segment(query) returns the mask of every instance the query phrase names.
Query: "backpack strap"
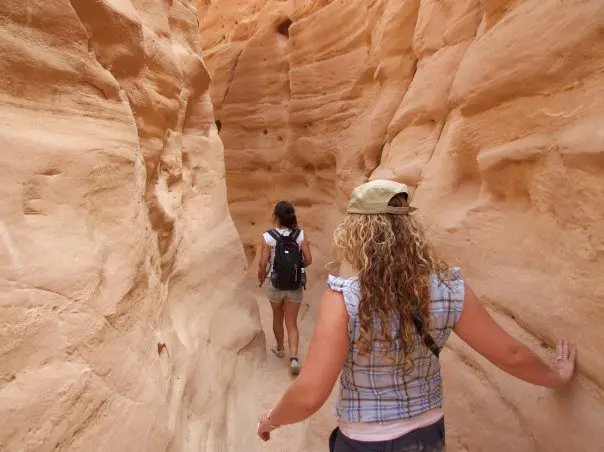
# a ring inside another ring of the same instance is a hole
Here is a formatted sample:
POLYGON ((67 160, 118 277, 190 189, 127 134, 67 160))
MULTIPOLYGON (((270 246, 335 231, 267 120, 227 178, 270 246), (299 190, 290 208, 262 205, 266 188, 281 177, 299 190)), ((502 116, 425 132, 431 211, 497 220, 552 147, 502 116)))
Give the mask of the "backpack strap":
POLYGON ((301 230, 299 229, 294 229, 291 234, 291 237, 295 240, 297 240, 301 233, 301 230))
POLYGON ((429 348, 434 355, 438 358, 440 351, 432 336, 428 332, 424 331, 423 324, 422 320, 417 313, 413 313, 413 321, 417 330, 424 340, 424 344, 429 348))
POLYGON ((266 232, 277 241, 283 236, 275 229, 271 229, 266 232))

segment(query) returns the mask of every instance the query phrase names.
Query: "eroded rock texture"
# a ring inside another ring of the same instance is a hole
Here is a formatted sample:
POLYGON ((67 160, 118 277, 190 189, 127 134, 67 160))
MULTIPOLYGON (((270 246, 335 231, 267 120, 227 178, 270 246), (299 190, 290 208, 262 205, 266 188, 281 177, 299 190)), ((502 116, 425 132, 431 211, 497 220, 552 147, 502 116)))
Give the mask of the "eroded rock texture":
POLYGON ((600 448, 599 432, 604 408, 604 360, 598 346, 604 341, 603 319, 604 223, 604 75, 604 4, 599 0, 481 0, 447 0, 247 1, 223 0, 201 3, 200 14, 202 44, 213 81, 211 92, 225 147, 229 199, 235 221, 252 260, 259 232, 266 226, 272 202, 287 197, 300 206, 303 224, 312 230, 319 249, 326 250, 338 210, 352 187, 366 178, 393 178, 417 187, 416 204, 446 258, 463 267, 468 280, 503 325, 545 355, 558 334, 576 339, 580 348, 580 372, 569 393, 561 394, 536 388, 506 376, 454 339, 443 358, 446 367, 448 437, 451 451, 591 451, 600 448))
POLYGON ((209 76, 201 58, 195 1, 83 0, 3 0, 0 5, 0 176, 1 182, 0 217, 0 449, 7 451, 241 451, 255 432, 234 432, 235 422, 253 422, 255 413, 249 354, 255 347, 259 325, 253 301, 236 289, 245 274, 245 255, 227 209, 222 145, 215 127, 208 90, 209 76), (236 413, 235 405, 249 404, 251 413, 236 413))

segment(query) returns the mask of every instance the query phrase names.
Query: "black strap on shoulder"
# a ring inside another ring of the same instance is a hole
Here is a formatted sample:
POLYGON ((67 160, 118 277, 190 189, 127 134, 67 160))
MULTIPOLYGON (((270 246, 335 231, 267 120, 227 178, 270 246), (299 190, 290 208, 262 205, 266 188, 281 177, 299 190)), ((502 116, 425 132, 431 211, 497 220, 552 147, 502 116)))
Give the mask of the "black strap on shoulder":
POLYGON ((291 234, 291 237, 295 240, 297 240, 301 233, 301 230, 299 229, 294 229, 291 234))
POLYGON ((440 351, 432 336, 426 331, 424 331, 423 324, 422 320, 417 313, 413 313, 413 321, 418 332, 424 339, 424 343, 438 359, 440 351))
POLYGON ((267 231, 268 234, 276 240, 278 240, 282 237, 280 233, 276 230, 275 229, 271 229, 267 231))

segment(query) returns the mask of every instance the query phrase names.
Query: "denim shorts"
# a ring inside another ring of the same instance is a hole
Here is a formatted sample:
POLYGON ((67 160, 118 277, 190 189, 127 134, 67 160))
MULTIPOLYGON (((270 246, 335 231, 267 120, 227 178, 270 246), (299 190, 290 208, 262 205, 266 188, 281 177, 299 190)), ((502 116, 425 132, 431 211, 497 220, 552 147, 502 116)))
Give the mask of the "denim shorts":
POLYGON ((268 297, 271 302, 283 302, 286 298, 290 301, 301 303, 303 298, 303 288, 301 287, 296 290, 281 290, 275 289, 269 281, 267 286, 268 288, 268 297))
POLYGON ((370 442, 353 440, 345 436, 336 428, 332 433, 329 440, 329 448, 330 452, 445 452, 445 429, 444 418, 437 422, 428 426, 412 431, 394 440, 370 442))

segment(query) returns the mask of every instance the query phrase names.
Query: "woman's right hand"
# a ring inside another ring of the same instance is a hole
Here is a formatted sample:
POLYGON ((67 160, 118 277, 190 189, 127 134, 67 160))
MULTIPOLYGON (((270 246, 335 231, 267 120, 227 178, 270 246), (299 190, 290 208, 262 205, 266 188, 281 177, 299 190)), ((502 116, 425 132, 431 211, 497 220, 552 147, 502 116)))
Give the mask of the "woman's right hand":
POLYGON ((563 385, 567 384, 572 378, 575 372, 576 354, 576 344, 568 342, 565 338, 558 338, 556 345, 556 354, 553 367, 563 385))

